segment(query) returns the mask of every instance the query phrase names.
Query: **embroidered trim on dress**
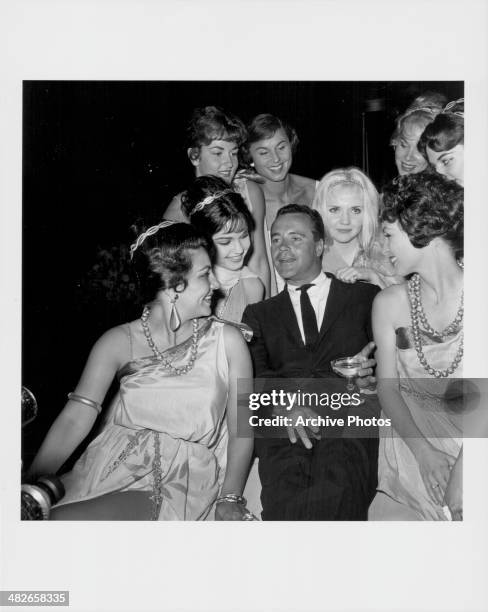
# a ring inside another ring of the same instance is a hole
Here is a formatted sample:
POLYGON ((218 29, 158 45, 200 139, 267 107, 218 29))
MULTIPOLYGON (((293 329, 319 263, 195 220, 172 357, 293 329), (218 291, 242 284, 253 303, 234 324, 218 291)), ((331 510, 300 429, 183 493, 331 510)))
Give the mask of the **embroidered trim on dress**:
POLYGON ((117 458, 108 469, 105 475, 101 480, 102 481, 104 480, 124 462, 132 452, 136 446, 138 446, 140 442, 140 439, 145 433, 146 435, 148 430, 144 429, 137 432, 122 451, 117 458))
POLYGON ((162 478, 160 437, 158 432, 153 431, 154 443, 153 477, 154 481, 153 488, 153 493, 150 497, 153 503, 153 512, 151 520, 158 520, 163 499, 162 490, 162 478))

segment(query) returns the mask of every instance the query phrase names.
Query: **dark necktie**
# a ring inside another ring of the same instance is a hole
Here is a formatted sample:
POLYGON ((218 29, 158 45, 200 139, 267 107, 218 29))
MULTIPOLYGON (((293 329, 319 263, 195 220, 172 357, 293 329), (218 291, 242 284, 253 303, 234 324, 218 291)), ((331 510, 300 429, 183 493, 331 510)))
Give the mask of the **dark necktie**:
POLYGON ((310 287, 315 285, 312 283, 308 283, 298 288, 297 291, 301 291, 300 299, 301 313, 306 346, 310 346, 314 345, 318 338, 319 333, 316 315, 307 292, 310 287))

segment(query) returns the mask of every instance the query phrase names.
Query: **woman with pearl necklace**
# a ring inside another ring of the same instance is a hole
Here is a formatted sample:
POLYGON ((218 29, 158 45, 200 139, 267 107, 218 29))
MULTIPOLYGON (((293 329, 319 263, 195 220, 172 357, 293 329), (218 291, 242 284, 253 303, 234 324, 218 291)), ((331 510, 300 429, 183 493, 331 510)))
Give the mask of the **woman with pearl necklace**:
POLYGON ((386 245, 396 273, 409 279, 406 283, 389 287, 378 294, 373 305, 373 328, 377 351, 378 394, 382 410, 392 421, 392 429, 380 434, 378 491, 369 511, 369 520, 441 520, 462 518, 460 441, 461 435, 459 416, 448 400, 454 377, 462 377, 463 339, 463 189, 457 184, 438 175, 412 174, 395 178, 384 190, 382 219, 386 245))

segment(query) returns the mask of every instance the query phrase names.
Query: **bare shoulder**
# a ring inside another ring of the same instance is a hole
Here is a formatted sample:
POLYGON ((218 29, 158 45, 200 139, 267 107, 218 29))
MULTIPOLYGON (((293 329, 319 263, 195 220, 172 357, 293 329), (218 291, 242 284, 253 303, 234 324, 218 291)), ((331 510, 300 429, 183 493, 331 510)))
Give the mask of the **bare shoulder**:
POLYGON ((175 196, 170 203, 164 213, 164 218, 172 221, 181 222, 187 222, 188 220, 181 209, 181 193, 175 196))
POLYGON ((249 194, 251 197, 255 196, 259 197, 263 197, 263 193, 261 188, 259 184, 256 182, 252 180, 248 179, 246 182, 247 187, 249 194))
POLYGON ((232 325, 227 324, 223 323, 223 332, 224 344, 227 356, 230 357, 237 352, 242 352, 247 350, 246 344, 241 332, 237 328, 232 325))
POLYGON ((404 320, 409 314, 409 306, 407 293, 405 284, 393 285, 379 292, 375 297, 373 303, 373 315, 379 316, 384 319, 398 323, 404 320))
POLYGON ((290 176, 293 182, 293 191, 299 196, 301 200, 299 203, 310 205, 312 201, 315 194, 316 186, 316 180, 298 175, 292 174, 290 176))
POLYGON ((241 280, 243 285, 244 291, 250 303, 254 303, 262 300, 264 296, 264 286, 262 282, 259 278, 255 277, 251 277, 249 278, 245 278, 241 280))
POLYGON ((124 324, 112 328, 103 333, 93 346, 103 350, 112 351, 119 351, 127 346, 129 335, 129 331, 128 324, 124 324))
POLYGON ((313 179, 299 175, 295 174, 290 174, 290 176, 295 184, 302 187, 302 188, 306 187, 310 187, 315 188, 316 181, 313 179))
POLYGON ((258 212, 264 216, 265 202, 264 193, 259 185, 255 182, 251 180, 247 180, 247 186, 249 197, 251 201, 252 209, 254 213, 258 212))
POLYGON ((92 363, 103 364, 109 367, 116 369, 121 365, 127 362, 130 357, 130 347, 129 330, 127 324, 115 327, 110 329, 100 336, 93 346, 88 360, 92 363))
POLYGON ((375 302, 391 305, 393 303, 405 300, 407 296, 406 289, 406 285, 402 283, 397 285, 392 285, 384 289, 377 294, 375 298, 375 302))

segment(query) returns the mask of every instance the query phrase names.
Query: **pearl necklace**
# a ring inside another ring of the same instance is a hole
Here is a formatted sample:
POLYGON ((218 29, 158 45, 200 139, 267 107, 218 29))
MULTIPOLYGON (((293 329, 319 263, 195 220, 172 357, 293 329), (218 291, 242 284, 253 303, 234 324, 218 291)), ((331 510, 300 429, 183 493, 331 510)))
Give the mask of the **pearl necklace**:
POLYGON ((414 346, 419 360, 424 369, 432 376, 439 378, 446 378, 456 370, 463 356, 464 345, 463 344, 463 332, 461 332, 460 339, 460 343, 456 354, 450 366, 446 369, 442 370, 438 370, 429 365, 422 349, 422 344, 420 336, 420 322, 427 333, 434 335, 444 337, 451 333, 462 323, 464 314, 463 299, 463 292, 461 298, 461 303, 459 307, 454 320, 440 333, 433 329, 427 320, 421 300, 420 283, 420 277, 416 273, 408 282, 408 293, 410 304, 411 320, 414 339, 414 346))
POLYGON ((198 333, 198 319, 192 319, 193 332, 192 333, 192 341, 190 351, 190 357, 188 362, 185 366, 175 367, 166 359, 156 346, 149 329, 147 321, 150 311, 149 307, 145 306, 141 318, 141 325, 148 344, 156 358, 162 363, 163 367, 169 370, 173 374, 177 376, 188 373, 193 368, 197 355, 198 333))

